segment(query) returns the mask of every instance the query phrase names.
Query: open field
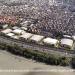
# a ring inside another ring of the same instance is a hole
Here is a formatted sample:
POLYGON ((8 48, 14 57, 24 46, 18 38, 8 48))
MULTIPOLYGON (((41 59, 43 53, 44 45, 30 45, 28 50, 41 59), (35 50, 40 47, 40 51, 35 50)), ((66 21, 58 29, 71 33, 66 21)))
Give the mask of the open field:
MULTIPOLYGON (((52 70, 53 69, 62 70, 66 69, 64 70, 72 70, 68 67, 64 67, 56 66, 47 65, 43 63, 39 63, 32 60, 29 60, 25 58, 13 55, 12 54, 5 51, 0 50, 0 69, 3 70, 8 70, 9 69, 14 70, 12 69, 17 70, 52 70)), ((74 72, 63 72, 65 73, 61 72, 60 73, 58 72, 19 72, 13 73, 15 72, 6 73, 2 72, 4 73, 0 73, 2 75, 74 75, 74 72)))

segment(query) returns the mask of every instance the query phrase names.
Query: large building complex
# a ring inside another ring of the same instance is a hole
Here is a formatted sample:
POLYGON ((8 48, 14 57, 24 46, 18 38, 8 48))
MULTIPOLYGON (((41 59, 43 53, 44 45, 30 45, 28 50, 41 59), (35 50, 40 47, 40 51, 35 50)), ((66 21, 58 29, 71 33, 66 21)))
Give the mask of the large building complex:
POLYGON ((8 39, 10 38, 11 40, 15 40, 15 42, 19 41, 20 42, 23 44, 27 43, 25 44, 30 45, 28 44, 33 45, 39 46, 45 48, 45 47, 51 49, 49 48, 60 49, 62 52, 63 48, 65 50, 74 50, 75 40, 75 12, 74 7, 71 11, 72 6, 74 5, 75 1, 73 0, 69 1, 71 0, 16 0, 16 1, 14 0, 10 1, 12 0, 8 0, 4 1, 1 1, 0 6, 0 32, 1 36, 7 37, 8 39))

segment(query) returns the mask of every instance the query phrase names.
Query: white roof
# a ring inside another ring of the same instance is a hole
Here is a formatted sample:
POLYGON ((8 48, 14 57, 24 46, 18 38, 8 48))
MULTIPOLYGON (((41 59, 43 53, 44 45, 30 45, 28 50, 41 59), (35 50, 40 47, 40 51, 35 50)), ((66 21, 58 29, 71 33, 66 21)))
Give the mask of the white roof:
POLYGON ((64 38, 65 39, 61 39, 61 44, 71 46, 73 45, 73 40, 64 38))
POLYGON ((75 40, 75 35, 72 36, 73 40, 75 40))
POLYGON ((20 29, 16 29, 11 32, 18 34, 22 34, 24 31, 20 29))
POLYGON ((12 32, 11 31, 13 30, 9 29, 4 29, 6 30, 0 31, 5 34, 12 32))
POLYGON ((8 24, 4 24, 3 27, 3 28, 7 28, 8 26, 8 24))
POLYGON ((30 38, 33 34, 25 32, 24 34, 19 37, 21 37, 26 39, 30 38))
POLYGON ((22 24, 20 25, 27 26, 30 21, 25 21, 19 24, 22 24))
POLYGON ((44 37, 45 36, 38 35, 34 35, 29 39, 37 42, 38 42, 42 40, 44 37))
POLYGON ((28 29, 25 27, 21 27, 21 29, 26 30, 28 29))
POLYGON ((14 39, 19 39, 19 36, 13 35, 15 36, 10 37, 14 39))
POLYGON ((62 35, 67 38, 71 38, 71 36, 69 35, 62 35))
POLYGON ((10 37, 14 35, 13 33, 8 33, 7 36, 11 36, 10 37))
POLYGON ((15 26, 13 27, 11 28, 13 29, 19 29, 19 27, 15 26))
POLYGON ((49 38, 45 38, 43 41, 44 43, 51 44, 55 44, 59 41, 56 39, 55 39, 48 37, 49 38))

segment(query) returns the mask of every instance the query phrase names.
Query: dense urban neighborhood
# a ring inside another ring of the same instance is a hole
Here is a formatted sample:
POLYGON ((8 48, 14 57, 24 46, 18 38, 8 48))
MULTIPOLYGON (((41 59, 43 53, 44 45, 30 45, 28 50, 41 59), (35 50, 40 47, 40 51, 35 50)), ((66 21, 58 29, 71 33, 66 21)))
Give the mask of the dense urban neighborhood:
POLYGON ((75 61, 74 56, 75 58, 75 8, 71 8, 74 6, 75 1, 73 0, 70 3, 70 0, 35 0, 0 0, 0 48, 4 50, 9 50, 7 51, 13 52, 20 55, 25 56, 28 58, 32 58, 32 59, 40 61, 45 62, 48 64, 59 65, 66 66, 70 65, 70 62, 73 66, 71 67, 75 67, 75 61), (72 63, 69 61, 73 61, 72 63), (53 58, 52 56, 53 54, 53 58))

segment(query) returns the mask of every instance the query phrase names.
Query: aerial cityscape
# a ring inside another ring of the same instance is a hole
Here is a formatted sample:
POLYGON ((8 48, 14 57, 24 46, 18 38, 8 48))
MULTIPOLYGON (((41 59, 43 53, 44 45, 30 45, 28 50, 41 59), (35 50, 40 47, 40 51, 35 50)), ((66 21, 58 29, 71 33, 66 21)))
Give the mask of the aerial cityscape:
MULTIPOLYGON (((1 66, 0 71, 6 69, 8 70, 13 69, 29 70, 32 68, 35 71, 34 67, 37 70, 42 70, 42 66, 44 70, 48 68, 49 72, 52 69, 61 69, 59 68, 73 70, 75 69, 75 0, 0 0, 0 68, 1 66), (52 65, 54 66, 56 67, 52 67, 52 65), (26 65, 30 65, 31 66, 28 66, 26 65), (7 64, 10 63, 12 64, 7 64), (40 64, 40 68, 39 66, 40 64), (64 67, 66 68, 63 68, 64 67)), ((38 74, 30 72, 32 73, 30 74, 37 75, 39 75, 38 74)), ((20 74, 21 75, 29 75, 27 74, 20 74)), ((58 75, 56 74, 52 74, 53 75, 58 75)), ((15 74, 15 75, 19 75, 19 74, 15 74)), ((52 73, 50 73, 47 75, 51 74, 52 73)), ((73 75, 74 73, 70 74, 73 75)), ((67 73, 63 74, 66 75, 66 74, 67 73)), ((1 74, 4 75, 6 74, 1 74)))

